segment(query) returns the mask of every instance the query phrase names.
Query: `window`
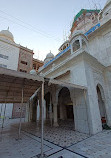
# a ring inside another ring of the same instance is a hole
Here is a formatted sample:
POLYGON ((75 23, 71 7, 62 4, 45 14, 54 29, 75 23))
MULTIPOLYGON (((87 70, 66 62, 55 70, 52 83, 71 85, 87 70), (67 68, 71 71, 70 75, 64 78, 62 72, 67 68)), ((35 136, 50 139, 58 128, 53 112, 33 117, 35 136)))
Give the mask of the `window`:
POLYGON ((86 43, 82 38, 82 48, 85 49, 86 47, 86 43))
POLYGON ((27 73, 27 71, 25 70, 20 69, 20 72, 24 72, 27 73))
POLYGON ((7 59, 7 61, 9 57, 5 55, 1 54, 0 53, 0 58, 7 59))
POLYGON ((79 40, 76 40, 73 44, 73 52, 74 52, 80 48, 80 44, 79 40))
POLYGON ((40 65, 38 65, 37 70, 40 68, 40 65))
POLYGON ((36 69, 36 64, 33 64, 33 68, 36 69))
POLYGON ((66 49, 66 46, 63 46, 63 50, 66 49))
POLYGON ((0 67, 5 68, 7 68, 7 65, 1 64, 0 63, 0 67))
POLYGON ((27 65, 27 62, 23 61, 21 61, 22 64, 27 65))

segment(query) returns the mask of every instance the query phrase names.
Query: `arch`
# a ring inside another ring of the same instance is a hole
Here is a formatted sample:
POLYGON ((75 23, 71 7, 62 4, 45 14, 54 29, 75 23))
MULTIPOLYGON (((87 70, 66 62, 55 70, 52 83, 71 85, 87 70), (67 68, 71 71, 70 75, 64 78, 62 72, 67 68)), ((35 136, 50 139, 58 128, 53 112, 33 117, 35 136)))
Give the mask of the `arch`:
POLYGON ((60 118, 62 120, 66 120, 70 119, 74 120, 73 105, 70 94, 70 90, 66 87, 64 87, 59 91, 58 98, 58 118, 60 118))
POLYGON ((107 122, 106 118, 107 120, 106 116, 107 118, 106 114, 105 101, 104 91, 102 86, 99 84, 98 83, 96 87, 98 99, 98 103, 100 114, 102 126, 104 129, 104 125, 107 123, 106 120, 107 122))
POLYGON ((66 45, 64 45, 63 48, 63 50, 66 49, 66 45))
POLYGON ((31 106, 32 110, 32 117, 31 121, 34 122, 38 121, 37 120, 37 104, 38 100, 37 96, 35 96, 32 101, 31 104, 32 108, 31 106))
POLYGON ((47 92, 44 97, 44 98, 46 102, 46 108, 45 106, 46 110, 43 112, 45 112, 46 120, 50 120, 50 114, 53 113, 53 107, 52 100, 52 96, 50 92, 47 92))
POLYGON ((78 51, 76 50, 80 49, 80 42, 78 38, 77 41, 76 39, 72 45, 73 49, 73 52, 78 51))
POLYGON ((99 87, 101 93, 102 99, 102 100, 106 101, 105 100, 104 90, 101 84, 99 83, 95 86, 98 87, 99 87))

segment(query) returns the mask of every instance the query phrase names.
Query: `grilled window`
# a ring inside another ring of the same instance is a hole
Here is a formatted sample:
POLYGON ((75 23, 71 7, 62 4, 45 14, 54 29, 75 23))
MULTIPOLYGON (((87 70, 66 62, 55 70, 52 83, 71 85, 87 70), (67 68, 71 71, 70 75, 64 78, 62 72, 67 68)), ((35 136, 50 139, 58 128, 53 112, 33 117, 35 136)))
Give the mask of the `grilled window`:
POLYGON ((0 67, 7 68, 7 65, 1 64, 0 63, 0 67))
POLYGON ((7 61, 9 57, 5 55, 1 54, 0 53, 0 58, 7 59, 7 61))
POLYGON ((22 64, 27 65, 27 62, 23 61, 21 61, 22 64))

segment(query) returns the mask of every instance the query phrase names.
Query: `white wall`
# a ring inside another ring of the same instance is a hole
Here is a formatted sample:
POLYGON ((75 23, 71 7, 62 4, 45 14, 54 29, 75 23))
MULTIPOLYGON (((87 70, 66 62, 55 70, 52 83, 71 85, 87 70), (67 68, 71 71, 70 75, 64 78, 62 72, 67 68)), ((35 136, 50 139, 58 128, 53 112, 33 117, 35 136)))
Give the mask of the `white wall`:
MULTIPOLYGON (((12 105, 12 103, 10 104, 6 104, 6 110, 5 114, 6 118, 12 118, 12 117, 13 103, 12 105)), ((1 104, 0 102, 0 110, 1 118, 3 118, 4 114, 5 104, 1 104)))
POLYGON ((85 133, 89 133, 89 127, 88 122, 89 124, 88 119, 88 112, 87 105, 86 105, 83 91, 81 92, 79 92, 76 97, 76 104, 74 106, 74 116, 75 126, 75 130, 81 132, 85 133))
POLYGON ((5 59, 0 57, 0 64, 7 65, 7 67, 8 69, 17 70, 18 66, 19 52, 19 48, 8 43, 4 42, 0 40, 0 54, 8 56, 8 59, 5 59))
POLYGON ((107 29, 100 32, 94 36, 90 38, 89 39, 89 45, 88 43, 89 50, 89 54, 90 54, 96 58, 104 65, 107 66, 111 65, 111 25, 105 28, 107 29))
POLYGON ((85 71, 84 63, 85 62, 81 61, 79 62, 71 68, 71 73, 72 71, 71 76, 71 83, 83 86, 87 86, 86 76, 85 71))

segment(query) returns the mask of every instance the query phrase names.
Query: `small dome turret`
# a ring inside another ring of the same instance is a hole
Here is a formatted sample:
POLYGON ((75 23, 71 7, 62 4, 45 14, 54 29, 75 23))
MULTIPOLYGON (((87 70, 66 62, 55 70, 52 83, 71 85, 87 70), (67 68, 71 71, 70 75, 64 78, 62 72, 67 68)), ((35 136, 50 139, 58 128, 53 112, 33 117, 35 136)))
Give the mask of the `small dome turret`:
POLYGON ((54 58, 54 56, 51 52, 50 50, 50 54, 49 52, 46 56, 46 58, 54 58))
POLYGON ((30 71, 31 76, 32 75, 36 75, 37 74, 34 68, 30 71))
POLYGON ((54 56, 51 52, 50 50, 50 53, 47 54, 45 60, 44 59, 44 64, 48 63, 48 62, 54 58, 54 56))

